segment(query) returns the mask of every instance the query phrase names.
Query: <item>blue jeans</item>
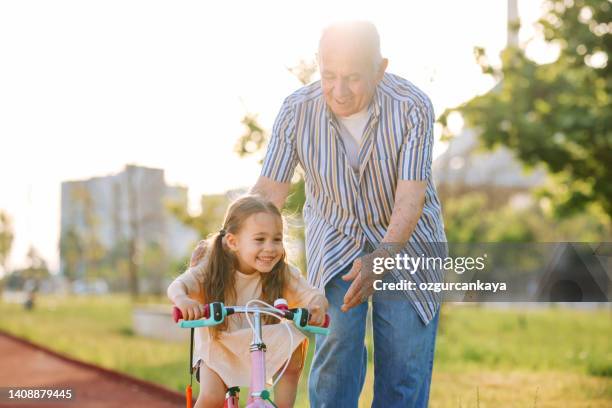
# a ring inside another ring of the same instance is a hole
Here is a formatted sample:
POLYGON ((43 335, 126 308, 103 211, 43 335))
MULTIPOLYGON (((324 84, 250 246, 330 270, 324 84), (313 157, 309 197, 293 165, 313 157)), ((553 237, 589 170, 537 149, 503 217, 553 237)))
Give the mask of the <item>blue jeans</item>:
MULTIPOLYGON (((424 324, 409 301, 378 299, 375 292, 372 299, 373 315, 372 314, 374 350, 374 394, 372 406, 377 408, 412 407, 418 408, 427 407, 428 403, 433 363, 435 341, 439 312, 428 325, 424 324)), ((368 308, 367 302, 361 304, 345 313, 340 310, 344 296, 351 283, 340 278, 350 270, 350 266, 335 276, 325 287, 325 292, 330 305, 329 312, 331 319, 330 332, 328 336, 316 335, 315 350, 309 378, 309 393, 310 403, 313 408, 357 408, 360 393, 364 383, 367 365, 367 352, 364 341, 368 308)))

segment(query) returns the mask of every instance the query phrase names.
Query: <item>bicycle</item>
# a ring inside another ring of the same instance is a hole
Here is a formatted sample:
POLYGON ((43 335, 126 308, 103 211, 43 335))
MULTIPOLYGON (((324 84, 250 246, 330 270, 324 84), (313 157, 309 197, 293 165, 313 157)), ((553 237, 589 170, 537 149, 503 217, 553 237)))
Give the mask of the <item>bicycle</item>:
MULTIPOLYGON (((315 334, 327 335, 329 331, 328 327, 330 322, 329 315, 326 315, 324 324, 320 326, 309 325, 309 311, 304 308, 289 309, 285 299, 277 299, 272 306, 258 299, 253 299, 244 306, 226 306, 221 302, 215 302, 204 305, 204 318, 195 320, 184 320, 180 309, 175 306, 173 308, 173 320, 182 328, 191 328, 190 343, 190 358, 189 363, 190 383, 186 388, 186 408, 192 408, 192 386, 193 374, 192 370, 194 329, 200 327, 214 326, 223 323, 228 316, 238 313, 244 313, 253 332, 253 339, 250 346, 251 365, 250 395, 245 408, 275 408, 276 406, 270 398, 270 391, 265 388, 266 371, 265 366, 265 358, 266 346, 262 337, 262 329, 261 316, 265 314, 276 317, 287 327, 291 341, 290 353, 283 368, 272 385, 272 389, 282 376, 289 362, 293 348, 293 336, 287 322, 291 320, 298 329, 315 334), (250 306, 251 302, 265 305, 257 307, 250 306), (253 314, 253 323, 248 315, 253 314)), ((223 408, 239 408, 239 387, 228 387, 223 408)))

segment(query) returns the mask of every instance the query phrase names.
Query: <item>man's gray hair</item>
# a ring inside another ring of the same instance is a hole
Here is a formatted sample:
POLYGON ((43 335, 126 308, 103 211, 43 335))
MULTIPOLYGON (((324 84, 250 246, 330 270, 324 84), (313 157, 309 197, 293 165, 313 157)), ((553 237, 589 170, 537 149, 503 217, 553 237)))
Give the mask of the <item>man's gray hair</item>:
POLYGON ((326 37, 333 35, 347 41, 358 44, 363 49, 364 53, 372 62, 374 71, 378 70, 383 60, 380 49, 380 38, 376 26, 372 23, 368 21, 347 21, 334 23, 328 26, 323 31, 319 43, 319 59, 321 52, 321 44, 326 37))

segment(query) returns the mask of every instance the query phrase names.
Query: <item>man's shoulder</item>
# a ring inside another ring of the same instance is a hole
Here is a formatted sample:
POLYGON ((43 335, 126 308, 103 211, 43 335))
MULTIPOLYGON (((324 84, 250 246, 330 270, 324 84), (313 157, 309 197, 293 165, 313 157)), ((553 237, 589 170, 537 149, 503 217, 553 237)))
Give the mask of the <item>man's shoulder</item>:
POLYGON ((285 104, 293 106, 315 102, 319 100, 322 96, 322 92, 319 80, 312 83, 304 86, 300 88, 288 96, 285 100, 285 104))
POLYGON ((395 74, 389 73, 385 73, 383 78, 379 85, 379 90, 384 98, 388 98, 396 101, 408 108, 409 110, 413 108, 429 110, 433 110, 432 104, 430 99, 425 92, 408 80, 395 74))

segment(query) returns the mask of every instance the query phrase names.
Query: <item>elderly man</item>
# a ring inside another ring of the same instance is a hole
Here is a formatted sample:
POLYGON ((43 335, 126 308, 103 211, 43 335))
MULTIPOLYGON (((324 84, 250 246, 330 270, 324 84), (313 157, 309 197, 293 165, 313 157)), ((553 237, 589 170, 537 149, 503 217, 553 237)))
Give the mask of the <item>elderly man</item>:
MULTIPOLYGON (((396 253, 392 248, 446 241, 439 203, 431 177, 433 110, 428 97, 407 80, 385 72, 388 61, 381 56, 377 30, 370 22, 354 22, 333 25, 324 30, 319 46, 320 81, 299 89, 285 100, 275 122, 260 178, 252 191, 271 199, 280 209, 286 200, 295 166, 299 163, 304 170, 306 199, 303 211, 305 224, 308 277, 311 284, 324 289, 330 303, 331 329, 329 336, 318 336, 309 381, 309 394, 312 407, 357 407, 366 372, 367 354, 364 342, 369 296, 373 293, 371 260, 375 257, 387 257, 396 253)), ((425 407, 428 401, 439 306, 439 301, 428 293, 413 291, 401 302, 388 297, 372 296, 372 317, 374 337, 374 407, 425 407)), ((415 281, 424 279, 417 274, 410 277, 415 281)))

